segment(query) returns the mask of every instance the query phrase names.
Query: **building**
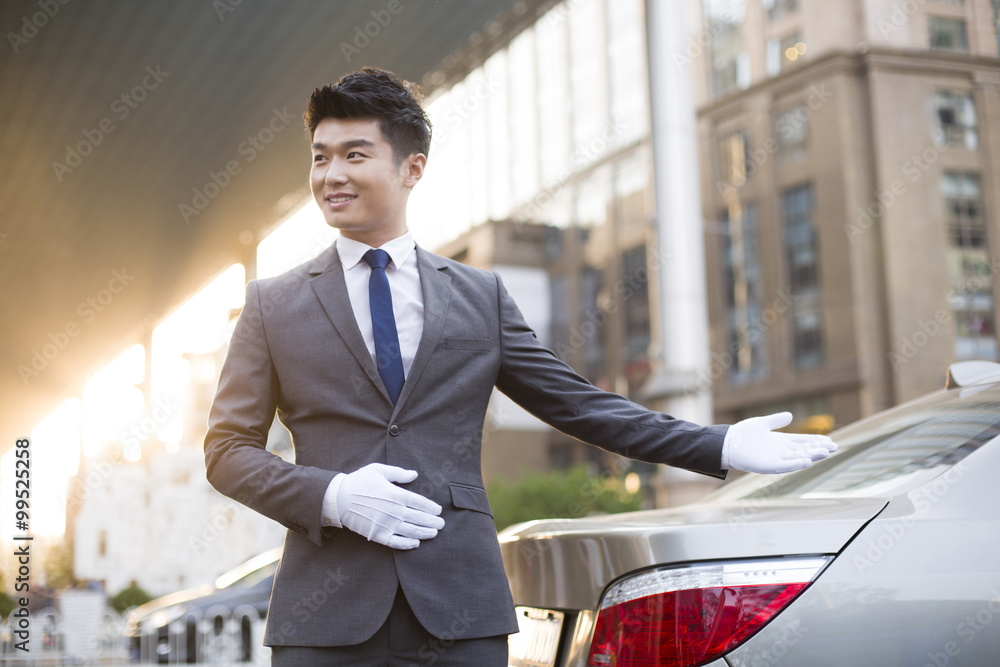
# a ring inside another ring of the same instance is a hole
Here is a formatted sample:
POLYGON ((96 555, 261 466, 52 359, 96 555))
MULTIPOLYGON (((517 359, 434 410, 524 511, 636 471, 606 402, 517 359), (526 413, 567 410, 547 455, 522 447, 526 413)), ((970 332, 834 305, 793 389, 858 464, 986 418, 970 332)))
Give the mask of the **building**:
POLYGON ((713 361, 705 379, 712 382, 717 420, 724 422, 780 409, 793 410, 801 428, 825 430, 940 387, 949 362, 966 359, 997 359, 995 302, 1000 180, 1000 64, 997 33, 1000 3, 985 0, 880 2, 865 0, 833 3, 814 0, 701 0, 689 3, 700 29, 692 35, 687 55, 694 63, 713 361))

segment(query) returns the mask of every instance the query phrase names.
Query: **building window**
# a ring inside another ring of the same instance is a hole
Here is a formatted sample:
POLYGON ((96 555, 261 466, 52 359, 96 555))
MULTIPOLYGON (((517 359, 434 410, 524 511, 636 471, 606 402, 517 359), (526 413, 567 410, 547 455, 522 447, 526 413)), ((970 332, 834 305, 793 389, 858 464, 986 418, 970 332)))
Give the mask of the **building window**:
POLYGON ((994 32, 997 46, 998 55, 1000 55, 1000 0, 992 0, 992 12, 994 28, 994 32))
POLYGON ((572 160, 574 169, 587 166, 598 159, 610 147, 607 141, 602 141, 609 124, 608 111, 607 50, 594 48, 594 44, 606 44, 605 29, 600 3, 595 0, 577 0, 569 9, 568 14, 570 99, 571 109, 569 117, 573 149, 572 160))
POLYGON ((599 310, 599 297, 603 284, 603 272, 599 269, 592 267, 584 267, 581 276, 581 311, 583 315, 579 333, 583 340, 582 353, 583 375, 592 382, 599 385, 606 383, 608 376, 605 349, 605 331, 603 326, 594 326, 592 332, 590 325, 584 326, 583 322, 593 322, 592 318, 599 310))
POLYGON ((800 33, 797 32, 780 39, 776 38, 769 39, 766 46, 765 63, 766 69, 769 76, 775 76, 790 65, 804 56, 807 50, 800 33))
POLYGON ((730 208, 722 211, 720 219, 727 231, 721 235, 725 298, 725 335, 726 347, 724 355, 728 362, 729 383, 736 385, 763 378, 767 375, 766 348, 761 303, 762 292, 756 205, 734 203, 730 208))
POLYGON ((570 344, 570 329, 572 325, 572 316, 569 306, 569 282, 565 276, 552 276, 550 283, 551 300, 552 308, 550 323, 550 332, 553 349, 561 360, 571 365, 576 363, 570 344))
POLYGON ((818 264, 817 240, 813 218, 814 210, 813 184, 805 184, 785 190, 782 194, 782 204, 785 250, 787 259, 789 294, 793 303, 791 307, 793 360, 796 368, 808 368, 821 365, 824 360, 822 326, 821 293, 818 264))
POLYGON ((762 0, 762 5, 766 11, 768 19, 772 21, 776 20, 798 9, 798 0, 762 0))
POLYGON ((969 51, 967 37, 966 24, 965 20, 941 17, 929 17, 930 48, 960 51, 969 51))
POLYGON ((775 120, 775 132, 778 142, 778 163, 783 164, 794 163, 805 159, 808 155, 808 143, 810 110, 804 103, 778 113, 775 120))
POLYGON ((737 88, 743 89, 749 86, 749 59, 743 48, 742 27, 745 16, 745 0, 704 0, 704 14, 706 22, 706 33, 708 37, 708 52, 710 76, 710 90, 713 95, 719 95, 737 88))
POLYGON ((650 336, 649 275, 646 258, 646 247, 644 244, 627 251, 622 254, 624 317, 626 363, 647 360, 650 336))
POLYGON ((942 184, 948 240, 947 257, 950 284, 949 299, 955 322, 955 359, 997 359, 997 343, 994 325, 994 301, 992 285, 993 280, 979 173, 945 171, 942 184))
POLYGON ((646 56, 644 0, 617 0, 606 4, 610 111, 611 115, 610 134, 614 147, 620 147, 642 138, 648 131, 648 80, 645 67, 646 56))
POLYGON ((945 144, 962 146, 973 151, 978 148, 978 133, 977 122, 972 93, 938 90, 935 96, 935 103, 938 125, 941 137, 945 144))
POLYGON ((745 184, 752 171, 752 167, 749 136, 745 131, 737 131, 723 138, 721 145, 723 172, 722 179, 731 186, 739 187, 745 184))

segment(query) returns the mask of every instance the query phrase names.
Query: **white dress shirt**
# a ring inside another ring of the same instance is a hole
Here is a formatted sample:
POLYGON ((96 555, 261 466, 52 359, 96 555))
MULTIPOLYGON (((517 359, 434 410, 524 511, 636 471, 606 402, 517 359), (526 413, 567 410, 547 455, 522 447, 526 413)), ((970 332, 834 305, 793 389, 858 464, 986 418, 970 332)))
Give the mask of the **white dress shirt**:
MULTIPOLYGON (((382 245, 381 249, 386 251, 392 260, 386 268, 403 365, 404 377, 408 376, 422 333, 423 325, 423 300, 414 242, 412 235, 408 230, 404 235, 382 245)), ((377 363, 369 297, 369 280, 372 269, 362 258, 371 247, 363 243, 341 236, 336 243, 352 308, 360 331, 373 360, 377 363)))
MULTIPOLYGON (((424 310, 423 299, 414 242, 411 232, 407 231, 404 235, 385 243, 380 247, 390 255, 391 263, 385 268, 389 284, 405 379, 408 375, 422 335, 424 310)), ((336 243, 344 274, 347 290, 357 323, 373 361, 377 363, 369 297, 369 282, 371 268, 362 258, 371 247, 340 235, 336 243)), ((345 473, 340 473, 330 483, 323 499, 321 523, 325 526, 341 527, 337 507, 337 494, 345 473)))

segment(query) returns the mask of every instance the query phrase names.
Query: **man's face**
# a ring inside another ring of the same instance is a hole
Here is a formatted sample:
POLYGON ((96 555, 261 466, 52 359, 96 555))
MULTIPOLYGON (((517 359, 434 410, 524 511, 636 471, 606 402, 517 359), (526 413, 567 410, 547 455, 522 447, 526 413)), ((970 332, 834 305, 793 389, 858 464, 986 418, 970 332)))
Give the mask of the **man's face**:
POLYGON ((422 154, 413 154, 404 159, 399 168, 395 167, 392 148, 383 136, 377 119, 347 119, 325 118, 315 128, 312 147, 311 190, 328 224, 340 230, 344 236, 376 247, 406 232, 405 207, 410 190, 421 177, 426 159, 422 154))

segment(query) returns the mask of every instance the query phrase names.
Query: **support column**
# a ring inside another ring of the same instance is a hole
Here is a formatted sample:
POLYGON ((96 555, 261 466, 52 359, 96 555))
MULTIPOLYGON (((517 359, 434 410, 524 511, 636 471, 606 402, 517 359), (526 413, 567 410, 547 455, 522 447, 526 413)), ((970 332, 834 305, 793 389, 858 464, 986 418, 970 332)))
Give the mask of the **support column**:
MULTIPOLYGON (((655 201, 658 243, 661 330, 659 366, 646 388, 647 397, 655 402, 656 408, 675 417, 706 425, 712 423, 713 414, 711 388, 698 381, 709 365, 709 335, 697 142, 697 126, 692 75, 692 60, 687 56, 689 0, 646 0, 655 201)), ((663 465, 655 488, 658 506, 674 505, 691 500, 716 485, 706 477, 663 465)))

